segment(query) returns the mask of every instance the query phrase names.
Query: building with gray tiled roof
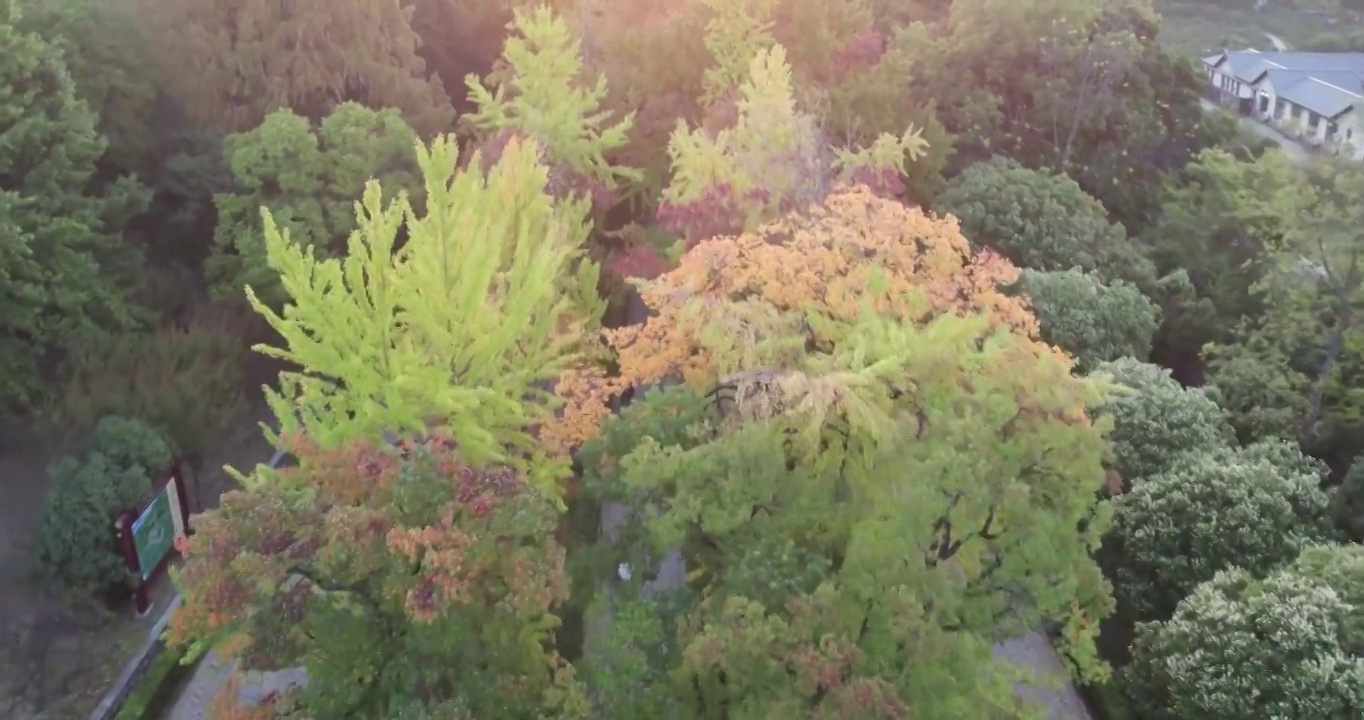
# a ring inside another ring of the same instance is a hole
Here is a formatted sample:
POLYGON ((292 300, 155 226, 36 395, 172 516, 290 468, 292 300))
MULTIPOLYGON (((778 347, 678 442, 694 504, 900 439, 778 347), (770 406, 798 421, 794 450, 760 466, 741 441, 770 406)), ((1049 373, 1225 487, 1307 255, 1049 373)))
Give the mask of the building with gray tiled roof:
POLYGON ((1264 52, 1251 49, 1225 52, 1202 59, 1209 82, 1209 98, 1280 128, 1288 134, 1331 153, 1364 160, 1364 53, 1264 52))

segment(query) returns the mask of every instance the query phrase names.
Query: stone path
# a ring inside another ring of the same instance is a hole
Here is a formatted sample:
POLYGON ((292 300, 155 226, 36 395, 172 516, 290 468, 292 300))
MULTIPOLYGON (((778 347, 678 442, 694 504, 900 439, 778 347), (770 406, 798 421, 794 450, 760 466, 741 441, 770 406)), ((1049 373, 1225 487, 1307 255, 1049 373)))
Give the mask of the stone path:
POLYGON ((1017 685, 1015 691, 1021 696, 1035 700, 1046 709, 1045 720, 1093 720, 1093 716, 1073 683, 1058 654, 1045 634, 1035 631, 1021 637, 1005 641, 995 646, 994 653, 996 658, 1027 669, 1036 675, 1042 682, 1054 682, 1056 686, 1032 685, 1017 685))
MULTIPOLYGON (((223 662, 211 651, 201 662, 192 678, 164 720, 204 720, 215 695, 236 669, 234 662, 223 662)), ((255 704, 271 692, 278 692, 306 682, 306 672, 300 668, 266 673, 245 673, 238 697, 240 701, 255 704)))
POLYGON ((206 717, 207 711, 219 687, 226 681, 233 669, 230 664, 219 661, 215 654, 211 652, 200 663, 191 679, 186 685, 165 720, 201 720, 206 717))

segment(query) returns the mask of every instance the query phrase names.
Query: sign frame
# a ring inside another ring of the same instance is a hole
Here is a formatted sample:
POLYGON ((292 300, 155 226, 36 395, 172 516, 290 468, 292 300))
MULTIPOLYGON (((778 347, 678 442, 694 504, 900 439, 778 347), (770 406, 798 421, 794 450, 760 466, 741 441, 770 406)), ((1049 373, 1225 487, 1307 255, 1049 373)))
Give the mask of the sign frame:
POLYGON ((168 469, 150 483, 149 492, 136 507, 119 514, 115 522, 115 539, 126 566, 134 580, 133 591, 134 608, 140 617, 150 611, 149 589, 177 554, 175 542, 179 537, 193 535, 191 524, 182 463, 177 459, 168 469))

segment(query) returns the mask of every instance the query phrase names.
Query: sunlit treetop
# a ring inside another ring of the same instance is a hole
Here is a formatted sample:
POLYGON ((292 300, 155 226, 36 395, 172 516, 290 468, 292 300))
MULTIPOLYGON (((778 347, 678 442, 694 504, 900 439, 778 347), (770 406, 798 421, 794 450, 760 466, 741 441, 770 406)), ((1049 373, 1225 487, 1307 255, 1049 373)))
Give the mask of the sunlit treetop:
POLYGON ((415 211, 404 194, 386 204, 378 182, 369 182, 344 257, 319 259, 309 248, 297 246, 266 214, 265 241, 269 265, 277 270, 289 300, 278 314, 248 289, 248 300, 282 337, 281 347, 257 346, 257 350, 301 367, 281 374, 280 388, 266 391, 281 432, 300 431, 325 446, 442 429, 458 441, 462 458, 473 465, 508 464, 525 473, 536 486, 550 493, 567 470, 567 458, 546 456, 544 446, 534 438, 535 426, 549 417, 556 398, 546 390, 559 373, 580 363, 595 339, 604 304, 596 292, 597 266, 583 257, 588 227, 586 202, 557 200, 545 191, 550 178, 535 142, 510 142, 495 165, 484 172, 478 153, 461 167, 453 138, 443 137, 417 153, 424 180, 425 210, 415 211))
POLYGON ((479 109, 461 120, 498 144, 505 142, 508 135, 514 134, 535 140, 544 150, 546 163, 575 175, 560 182, 584 187, 564 188, 587 194, 615 191, 623 183, 640 179, 637 170, 612 164, 605 156, 627 144, 634 117, 632 112, 611 124, 611 112, 601 108, 607 93, 605 77, 598 77, 595 83, 588 82, 583 69, 581 44, 564 21, 544 6, 531 11, 516 10, 511 34, 506 41, 500 66, 486 84, 473 74, 466 78, 470 99, 479 109))
POLYGON ((913 127, 899 135, 883 134, 864 147, 853 149, 831 148, 817 117, 798 108, 785 49, 777 44, 759 51, 749 64, 747 78, 738 86, 735 122, 717 132, 701 127, 689 128, 680 120, 668 146, 673 175, 663 194, 659 222, 682 232, 690 243, 718 235, 750 231, 768 221, 819 202, 841 184, 861 183, 885 195, 897 195, 906 163, 921 155, 927 146, 913 127))
POLYGON ((772 32, 772 19, 778 0, 700 0, 711 14, 704 33, 705 46, 711 53, 713 64, 705 71, 703 105, 710 105, 737 91, 748 78, 752 58, 776 44, 772 32))
POLYGON ((1049 356, 1068 369, 1072 361, 1062 352, 1035 339, 1039 329, 1025 302, 999 290, 1015 281, 1019 270, 995 254, 974 252, 952 218, 939 218, 877 195, 864 186, 838 191, 813 210, 768 223, 752 233, 715 237, 685 252, 678 267, 639 288, 645 303, 654 314, 645 323, 606 331, 607 340, 619 357, 619 378, 571 373, 559 390, 574 397, 563 424, 555 428, 554 439, 570 445, 592 434, 604 411, 599 402, 629 387, 679 377, 706 391, 724 374, 774 363, 778 356, 805 353, 807 338, 817 348, 833 342, 820 333, 824 322, 850 323, 869 312, 894 320, 922 324, 945 314, 981 314, 992 328, 1005 328, 1022 337, 1033 356, 1049 356), (773 338, 789 340, 797 329, 790 324, 806 325, 798 346, 784 347, 773 338))

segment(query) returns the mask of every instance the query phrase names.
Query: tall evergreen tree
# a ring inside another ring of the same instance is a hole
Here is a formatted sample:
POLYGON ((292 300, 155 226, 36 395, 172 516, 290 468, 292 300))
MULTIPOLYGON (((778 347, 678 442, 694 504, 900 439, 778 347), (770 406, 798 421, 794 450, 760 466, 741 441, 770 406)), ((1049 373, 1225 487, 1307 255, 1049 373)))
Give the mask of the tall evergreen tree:
POLYGON ((425 137, 451 129, 455 114, 439 78, 431 76, 417 51, 421 41, 411 26, 412 7, 401 0, 290 0, 265 3, 248 0, 139 0, 143 16, 156 25, 171 84, 199 121, 226 131, 245 131, 259 124, 269 112, 286 107, 317 121, 343 101, 354 100, 374 109, 394 107, 425 137))
POLYGON ((241 299, 244 286, 251 285, 259 297, 276 308, 284 299, 278 274, 268 265, 262 232, 261 207, 268 208, 275 222, 289 229, 292 242, 314 249, 323 258, 344 250, 345 240, 355 225, 354 203, 370 179, 378 179, 391 198, 401 191, 421 188, 413 149, 416 139, 413 129, 392 109, 375 111, 350 102, 340 105, 315 127, 306 119, 286 109, 272 112, 258 128, 226 138, 224 157, 237 187, 234 192, 217 194, 214 199, 218 214, 213 251, 205 266, 214 293, 224 298, 241 299))
POLYGON ((20 14, 15 0, 0 1, 0 111, 0 404, 18 404, 31 400, 39 390, 43 367, 75 338, 89 331, 133 323, 136 315, 119 284, 134 259, 118 232, 146 204, 146 194, 132 181, 119 181, 97 194, 92 186, 95 167, 107 145, 96 130, 97 116, 77 95, 60 50, 39 36, 19 29, 20 14))

